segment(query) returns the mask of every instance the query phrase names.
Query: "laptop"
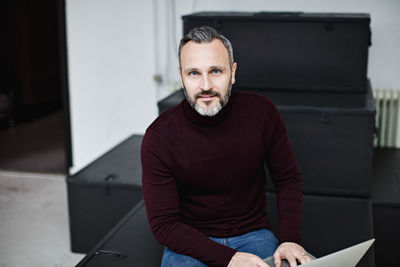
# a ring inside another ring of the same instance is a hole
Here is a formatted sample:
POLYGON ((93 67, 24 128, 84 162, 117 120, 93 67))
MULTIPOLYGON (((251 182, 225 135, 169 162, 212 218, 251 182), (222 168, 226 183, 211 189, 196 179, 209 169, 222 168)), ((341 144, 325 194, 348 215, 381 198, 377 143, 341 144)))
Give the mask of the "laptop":
MULTIPOLYGON (((315 259, 311 262, 301 265, 305 267, 355 267, 356 265, 367 251, 376 239, 372 239, 353 246, 336 252, 317 259, 315 259)), ((272 256, 263 260, 271 267, 275 267, 274 261, 272 256)), ((290 267, 289 263, 285 260, 282 260, 281 267, 290 267)), ((308 254, 313 258, 312 255, 308 254)))

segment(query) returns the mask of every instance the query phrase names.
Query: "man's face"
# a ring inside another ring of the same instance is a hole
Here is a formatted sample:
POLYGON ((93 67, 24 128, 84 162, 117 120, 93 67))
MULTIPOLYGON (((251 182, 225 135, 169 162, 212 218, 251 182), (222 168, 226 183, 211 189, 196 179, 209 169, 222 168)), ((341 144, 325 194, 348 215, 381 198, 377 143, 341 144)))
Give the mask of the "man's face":
POLYGON ((216 39, 209 43, 197 43, 190 41, 182 47, 180 61, 181 67, 178 69, 181 76, 182 82, 186 97, 190 104, 202 115, 213 116, 217 114, 228 101, 232 84, 235 82, 235 71, 238 64, 234 63, 231 70, 229 59, 228 51, 220 40, 216 39))

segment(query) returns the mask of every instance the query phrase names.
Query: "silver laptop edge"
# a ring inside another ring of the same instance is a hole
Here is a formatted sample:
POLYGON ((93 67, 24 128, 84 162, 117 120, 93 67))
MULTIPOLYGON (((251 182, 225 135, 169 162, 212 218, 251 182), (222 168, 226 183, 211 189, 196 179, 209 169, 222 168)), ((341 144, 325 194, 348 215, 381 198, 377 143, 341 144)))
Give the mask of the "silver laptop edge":
MULTIPOLYGON (((333 253, 317 259, 309 263, 300 265, 306 267, 355 267, 356 265, 367 251, 376 239, 371 239, 361 243, 347 248, 333 253)), ((267 263, 272 267, 274 267, 273 260, 274 258, 270 257, 263 260, 267 263)), ((289 266, 286 261, 285 264, 282 264, 282 267, 289 266)))

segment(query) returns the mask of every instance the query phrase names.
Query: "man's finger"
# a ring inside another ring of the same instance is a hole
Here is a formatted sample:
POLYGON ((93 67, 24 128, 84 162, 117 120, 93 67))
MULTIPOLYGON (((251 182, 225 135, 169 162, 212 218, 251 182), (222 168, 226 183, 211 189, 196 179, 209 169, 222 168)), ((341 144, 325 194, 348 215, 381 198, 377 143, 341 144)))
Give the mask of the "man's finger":
POLYGON ((289 263, 290 267, 296 267, 297 265, 296 258, 291 256, 286 258, 289 263))
POLYGON ((303 258, 305 258, 305 263, 308 263, 314 260, 308 255, 307 255, 303 258))
POLYGON ((298 256, 298 261, 302 264, 308 263, 307 262, 307 257, 306 259, 307 255, 304 254, 302 255, 299 257, 298 256))
POLYGON ((280 255, 278 252, 273 255, 274 261, 275 266, 277 267, 281 267, 281 260, 280 255))
POLYGON ((312 261, 312 258, 305 253, 304 252, 301 256, 297 257, 299 262, 302 264, 304 264, 312 261))

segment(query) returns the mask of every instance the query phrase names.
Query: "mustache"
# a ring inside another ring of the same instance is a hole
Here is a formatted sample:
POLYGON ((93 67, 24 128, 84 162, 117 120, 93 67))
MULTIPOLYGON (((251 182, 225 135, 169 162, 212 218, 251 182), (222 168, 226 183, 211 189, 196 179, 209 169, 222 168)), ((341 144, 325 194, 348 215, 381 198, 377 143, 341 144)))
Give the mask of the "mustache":
POLYGON ((212 90, 208 90, 210 91, 203 91, 199 92, 194 95, 194 98, 199 98, 201 96, 216 95, 214 96, 221 97, 220 93, 217 92, 212 90))

